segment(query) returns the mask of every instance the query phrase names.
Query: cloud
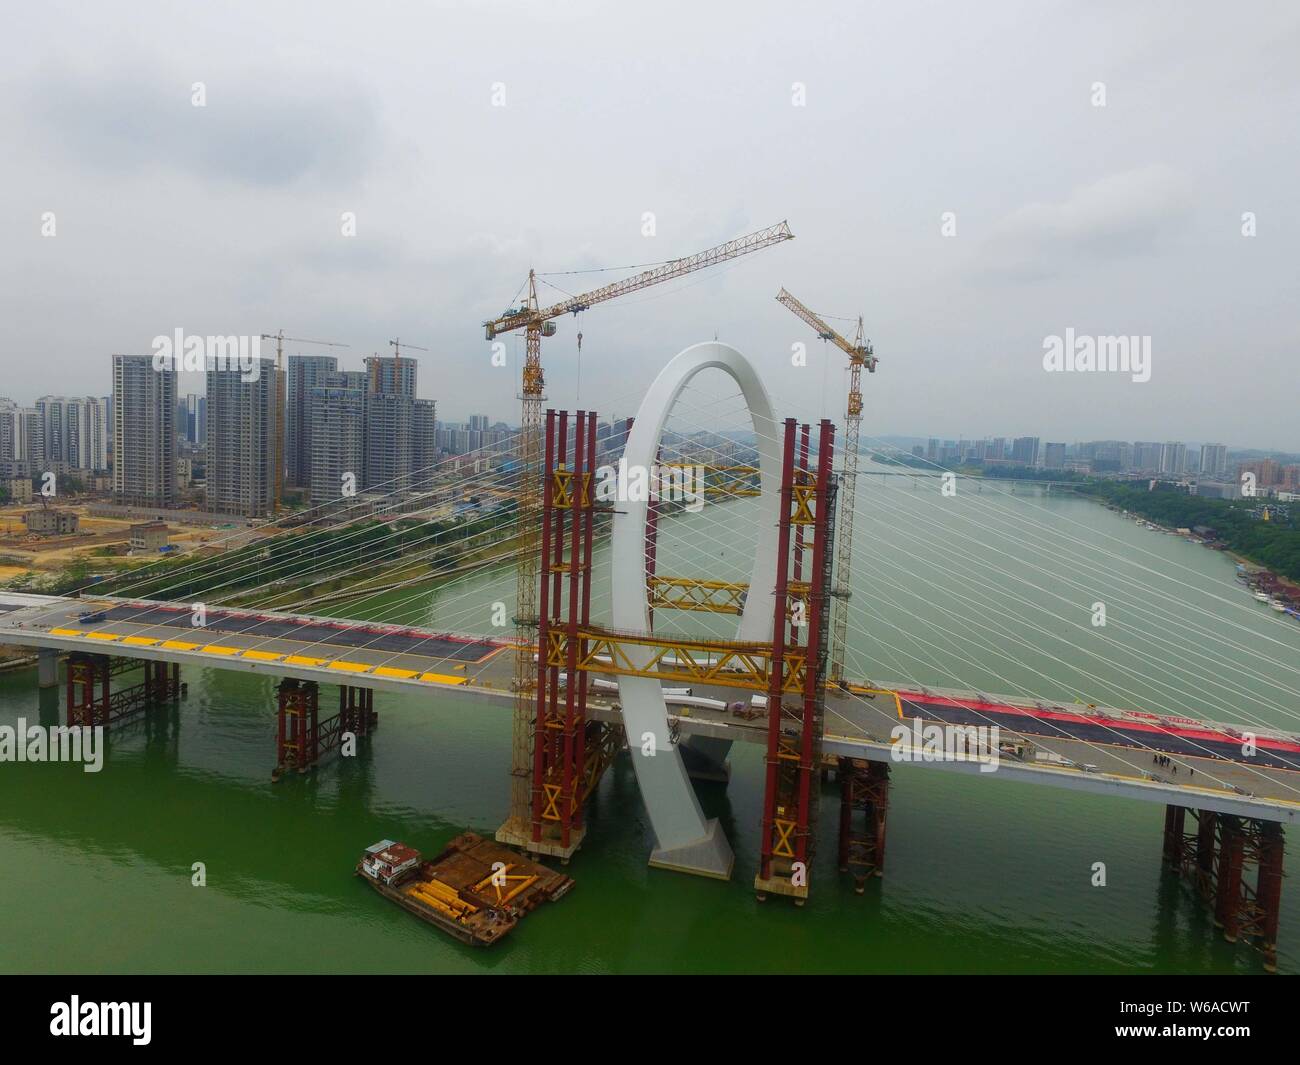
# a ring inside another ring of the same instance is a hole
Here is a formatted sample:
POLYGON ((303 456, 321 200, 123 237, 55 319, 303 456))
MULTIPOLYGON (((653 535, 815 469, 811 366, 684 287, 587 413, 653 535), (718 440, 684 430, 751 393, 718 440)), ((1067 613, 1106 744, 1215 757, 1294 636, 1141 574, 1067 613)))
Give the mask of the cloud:
POLYGON ((369 93, 344 77, 297 76, 292 70, 257 70, 206 82, 206 107, 191 104, 192 79, 149 63, 109 72, 45 67, 28 84, 30 115, 54 148, 77 160, 78 167, 126 175, 162 169, 186 172, 206 181, 224 181, 256 188, 284 187, 312 179, 327 180, 334 186, 359 178, 375 154, 379 131, 378 111, 369 93))
POLYGON ((1166 166, 1153 165, 1112 175, 1073 191, 1063 202, 1028 204, 1005 216, 982 243, 977 260, 979 270, 1022 280, 1047 279, 1090 266, 1143 256, 1161 250, 1186 223, 1191 201, 1184 178, 1166 166))

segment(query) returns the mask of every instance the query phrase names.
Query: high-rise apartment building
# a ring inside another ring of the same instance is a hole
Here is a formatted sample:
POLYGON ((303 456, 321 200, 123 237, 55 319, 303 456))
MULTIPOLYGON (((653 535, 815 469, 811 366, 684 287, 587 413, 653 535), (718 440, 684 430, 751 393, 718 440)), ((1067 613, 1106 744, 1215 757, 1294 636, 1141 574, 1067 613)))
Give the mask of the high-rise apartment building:
POLYGON ((1213 477, 1221 477, 1226 475, 1228 467, 1227 446, 1220 444, 1203 444, 1201 448, 1199 472, 1203 475, 1213 477))
POLYGON ((52 467, 64 467, 75 470, 100 471, 108 469, 108 399, 101 397, 44 396, 35 401, 44 453, 38 458, 52 467))
POLYGON ((178 436, 192 446, 201 448, 206 446, 206 395, 188 394, 183 397, 178 405, 178 436))
POLYGON ((1161 472, 1164 449, 1164 445, 1158 442, 1139 442, 1134 443, 1132 467, 1135 471, 1147 473, 1157 473, 1161 472))
POLYGON ((1166 442, 1163 446, 1161 462, 1159 472, 1164 475, 1179 476, 1187 472, 1187 452, 1186 445, 1181 442, 1166 442))
POLYGON ((376 355, 366 357, 364 361, 368 382, 367 388, 369 392, 383 394, 399 394, 414 399, 416 392, 417 360, 406 357, 390 357, 376 355))
POLYGON ((1037 466, 1039 454, 1040 438, 1032 437, 1014 438, 1010 456, 1011 461, 1031 467, 1037 466))
POLYGON ((411 474, 414 454, 415 400, 418 362, 411 358, 383 357, 377 355, 365 358, 367 384, 366 405, 366 488, 383 493, 402 492, 411 488, 411 474))
POLYGON ((309 415, 311 406, 311 394, 314 389, 324 387, 327 375, 337 372, 338 360, 335 356, 289 355, 287 370, 285 456, 287 484, 306 487, 312 484, 311 468, 312 452, 311 438, 312 421, 309 415))
POLYGON ((48 395, 37 398, 35 405, 41 424, 41 438, 43 442, 43 453, 39 456, 41 460, 52 465, 59 464, 71 464, 68 457, 69 442, 67 401, 65 397, 48 395))
POLYGON ((365 397, 366 443, 366 465, 365 488, 386 494, 407 491, 410 487, 413 436, 414 404, 412 397, 400 394, 368 392, 365 397))
POLYGON ((324 508, 338 501, 344 502, 363 487, 365 471, 365 375, 359 372, 352 374, 335 372, 327 375, 326 383, 311 389, 308 398, 308 416, 312 422, 309 496, 312 508, 324 508))
POLYGON ((113 463, 113 490, 115 499, 119 504, 151 507, 171 507, 177 503, 176 470, 176 371, 170 368, 155 370, 152 355, 113 355, 112 423, 114 428, 113 463))
POLYGON ((435 401, 416 399, 414 403, 412 431, 412 460, 411 485, 413 489, 426 490, 432 488, 438 459, 436 408, 435 401))
POLYGON ((1044 447, 1044 466, 1049 469, 1064 469, 1065 467, 1067 445, 1063 442, 1059 443, 1047 442, 1044 447))
POLYGON ((240 368, 210 369, 206 372, 207 391, 206 436, 206 505, 209 510, 260 518, 271 513, 275 502, 276 434, 278 430, 277 375, 274 359, 257 359, 257 375, 248 381, 240 368))

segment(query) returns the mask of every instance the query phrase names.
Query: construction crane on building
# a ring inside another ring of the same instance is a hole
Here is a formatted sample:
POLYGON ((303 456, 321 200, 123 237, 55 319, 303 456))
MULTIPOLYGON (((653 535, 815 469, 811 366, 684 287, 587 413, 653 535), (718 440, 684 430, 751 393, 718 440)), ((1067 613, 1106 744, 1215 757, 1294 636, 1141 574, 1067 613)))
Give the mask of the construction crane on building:
MULTIPOLYGON (((395 392, 399 389, 398 372, 398 365, 402 348, 426 352, 430 349, 403 342, 398 337, 387 342, 394 348, 393 359, 393 388, 395 392)), ((373 386, 373 390, 379 390, 379 368, 376 363, 373 386)))
POLYGON ((577 315, 595 305, 743 256, 794 237, 784 221, 686 257, 666 262, 632 276, 544 308, 538 303, 536 271, 528 271, 526 302, 484 323, 487 340, 522 329, 527 337, 522 377, 518 475, 517 602, 515 620, 517 640, 515 679, 516 701, 513 736, 511 813, 507 826, 514 824, 521 830, 531 819, 529 784, 532 749, 529 732, 533 714, 534 666, 531 650, 537 624, 537 587, 541 497, 540 470, 541 409, 544 398, 544 376, 541 361, 541 339, 556 334, 554 319, 566 314, 577 315))
POLYGON ((261 334, 259 339, 276 341, 276 409, 277 413, 276 442, 276 466, 274 490, 274 513, 278 514, 282 507, 283 487, 285 464, 285 436, 287 416, 286 410, 285 377, 283 371, 283 343, 287 340, 293 343, 301 343, 316 346, 349 347, 344 343, 288 337, 279 329, 276 334, 261 334))
POLYGON ((850 382, 847 404, 843 478, 839 493, 836 522, 836 582, 834 593, 830 678, 833 683, 842 683, 843 675, 851 582, 853 527, 861 418, 863 407, 861 388, 861 370, 865 366, 870 374, 875 372, 878 361, 869 340, 865 339, 863 317, 858 317, 855 339, 850 342, 783 287, 775 298, 816 331, 819 338, 834 344, 849 356, 850 382))
POLYGON ((401 342, 399 338, 389 340, 388 344, 394 348, 394 360, 400 358, 400 349, 404 346, 410 349, 427 352, 429 349, 406 343, 401 342))

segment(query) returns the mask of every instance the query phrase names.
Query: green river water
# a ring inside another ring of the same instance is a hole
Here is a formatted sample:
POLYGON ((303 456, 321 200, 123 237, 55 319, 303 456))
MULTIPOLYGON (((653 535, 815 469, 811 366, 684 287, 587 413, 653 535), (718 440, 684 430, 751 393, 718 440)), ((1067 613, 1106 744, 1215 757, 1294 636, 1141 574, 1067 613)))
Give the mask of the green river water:
MULTIPOLYGON (((706 813, 720 818, 736 853, 736 875, 727 884, 647 868, 652 841, 628 758, 618 760, 592 802, 588 839, 569 867, 578 888, 489 951, 463 947, 381 899, 351 875, 361 848, 385 836, 431 851, 466 828, 490 835, 505 814, 511 721, 508 708, 443 695, 376 695, 381 727, 359 754, 273 785, 273 682, 248 675, 191 669, 179 712, 115 731, 102 773, 67 765, 0 764, 0 969, 13 972, 956 972, 1262 972, 1259 953, 1223 942, 1186 888, 1161 868, 1162 806, 902 765, 893 770, 886 874, 859 897, 835 871, 835 798, 826 793, 808 906, 756 902, 751 886, 757 860, 761 751, 755 745, 733 750, 731 784, 699 786, 706 813), (207 887, 190 885, 194 862, 206 863, 207 887), (1107 886, 1092 887, 1092 865, 1105 862, 1107 886)), ((1252 601, 1225 555, 1144 529, 1096 504, 1019 485, 961 483, 956 498, 944 499, 935 481, 863 476, 859 496, 850 675, 1134 706, 1296 729, 1300 627, 1252 601), (1094 602, 1106 603, 1107 626, 1090 625, 1094 602)), ((660 573, 745 580, 752 499, 663 523, 660 573)), ((513 572, 505 569, 435 591, 404 588, 365 603, 365 616, 490 633, 493 602, 513 602, 513 572)), ((60 691, 39 692, 32 669, 0 675, 0 722, 61 719, 60 691)), ((1299 834, 1291 842, 1278 958, 1281 972, 1300 972, 1299 834)), ((691 624, 724 634, 735 619, 690 617, 691 624)), ((609 565, 603 547, 596 560, 602 588, 609 565)))

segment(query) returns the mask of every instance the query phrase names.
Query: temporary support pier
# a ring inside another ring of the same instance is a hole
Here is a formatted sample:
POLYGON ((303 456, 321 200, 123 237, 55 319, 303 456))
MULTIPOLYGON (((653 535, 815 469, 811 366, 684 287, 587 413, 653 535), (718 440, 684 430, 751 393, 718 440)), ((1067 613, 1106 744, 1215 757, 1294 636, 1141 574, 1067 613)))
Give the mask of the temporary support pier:
POLYGON ((101 727, 105 730, 154 706, 178 698, 181 692, 179 664, 155 660, 141 660, 90 653, 74 652, 69 655, 66 670, 66 724, 71 727, 101 727), (144 674, 142 682, 114 691, 110 679, 142 668, 144 674))
POLYGON ((287 677, 277 685, 277 763, 271 779, 276 780, 289 771, 305 772, 317 763, 324 754, 342 746, 345 736, 364 737, 377 728, 378 716, 373 706, 374 690, 343 685, 339 689, 339 713, 323 721, 319 720, 319 684, 287 677))
POLYGON ((1200 899, 1212 909, 1215 924, 1231 944, 1243 936, 1252 940, 1262 951, 1266 970, 1276 971, 1284 850, 1284 832, 1280 823, 1170 805, 1166 807, 1163 849, 1164 859, 1191 883, 1200 899), (1246 866, 1256 865, 1255 887, 1247 883, 1246 866), (1196 831, 1189 831, 1185 823, 1188 812, 1196 823, 1196 831))
POLYGON ((527 826, 509 820, 497 833, 496 839, 539 855, 552 855, 566 862, 580 845, 585 834, 584 806, 623 743, 620 728, 587 718, 590 678, 578 661, 586 658, 587 644, 582 634, 590 623, 591 579, 594 533, 597 418, 595 411, 576 411, 571 432, 569 411, 546 411, 542 498, 538 635, 534 716, 531 723, 532 760, 529 785, 530 809, 527 826), (552 637, 563 634, 559 644, 552 637))
POLYGON ((838 762, 837 775, 841 790, 838 860, 840 872, 852 874, 855 892, 863 894, 869 877, 883 877, 890 780, 888 763, 841 757, 838 762))
POLYGON ((831 474, 835 427, 828 419, 820 422, 816 468, 808 468, 808 426, 804 426, 796 459, 796 420, 785 420, 771 663, 767 687, 768 725, 765 784, 760 846, 760 867, 753 884, 759 901, 772 892, 793 897, 800 906, 807 896, 814 847, 821 756, 828 629, 827 609, 830 586, 836 486, 831 474), (787 676, 790 650, 802 651, 804 666, 798 687, 792 692, 787 676))

